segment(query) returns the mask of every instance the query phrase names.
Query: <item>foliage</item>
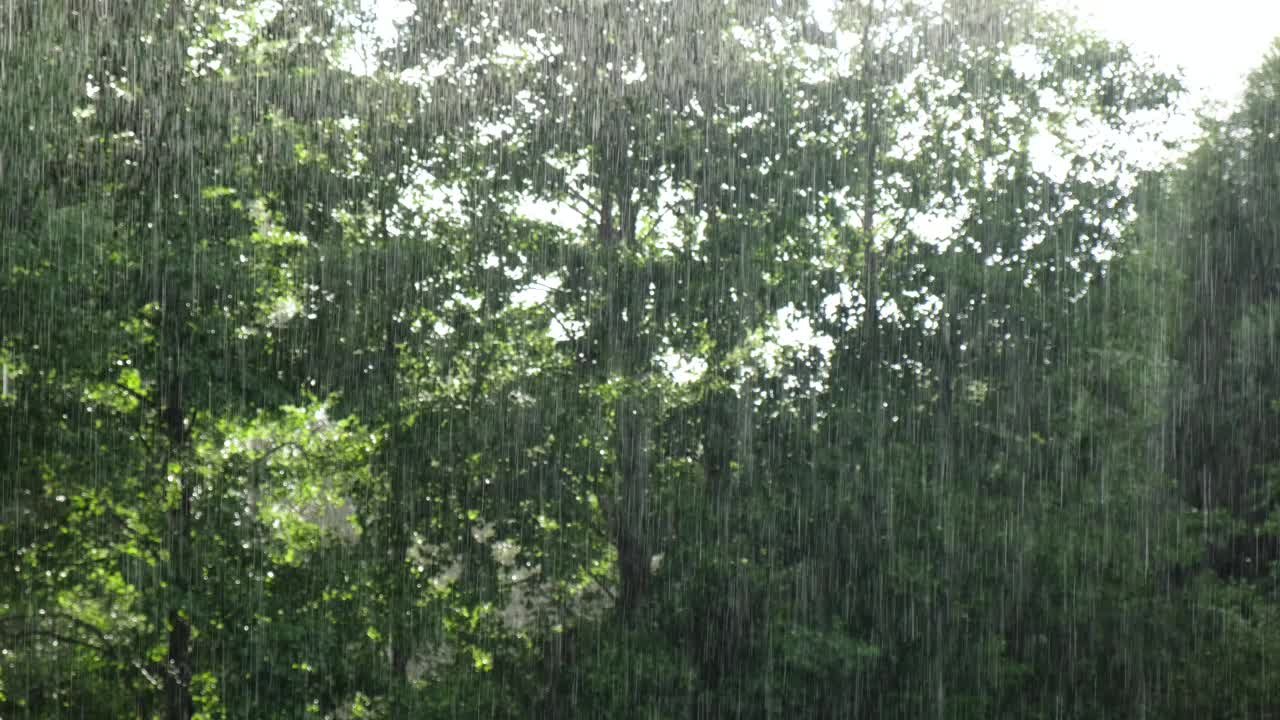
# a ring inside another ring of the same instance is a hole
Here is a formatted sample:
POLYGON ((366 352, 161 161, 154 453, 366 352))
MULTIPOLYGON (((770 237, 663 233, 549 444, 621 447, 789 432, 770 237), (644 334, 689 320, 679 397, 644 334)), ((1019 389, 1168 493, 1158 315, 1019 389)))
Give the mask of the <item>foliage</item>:
POLYGON ((676 6, 660 1, 407 3, 394 28, 347 0, 97 1, 25 4, 0 17, 5 103, 0 109, 0 162, 15 181, 0 203, 11 230, 0 257, 0 715, 7 717, 323 718, 490 717, 1264 717, 1276 707, 1277 401, 1275 258, 1277 57, 1265 60, 1235 116, 1206 124, 1200 145, 1176 167, 1146 166, 1120 147, 1124 138, 1159 143, 1158 116, 1171 112, 1180 84, 1060 15, 1023 0, 844 3, 821 19, 805 3, 750 0, 676 6))

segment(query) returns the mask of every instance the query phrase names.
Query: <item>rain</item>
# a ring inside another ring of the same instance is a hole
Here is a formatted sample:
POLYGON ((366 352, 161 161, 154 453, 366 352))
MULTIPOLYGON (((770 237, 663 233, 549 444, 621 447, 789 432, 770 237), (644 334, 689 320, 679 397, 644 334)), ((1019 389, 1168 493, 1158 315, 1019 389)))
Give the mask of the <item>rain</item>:
POLYGON ((1262 720, 1280 714, 1280 14, 1265 4, 974 0, 2 0, 0 13, 0 633, 0 719, 135 718, 142 720, 513 718, 1172 718, 1262 720))

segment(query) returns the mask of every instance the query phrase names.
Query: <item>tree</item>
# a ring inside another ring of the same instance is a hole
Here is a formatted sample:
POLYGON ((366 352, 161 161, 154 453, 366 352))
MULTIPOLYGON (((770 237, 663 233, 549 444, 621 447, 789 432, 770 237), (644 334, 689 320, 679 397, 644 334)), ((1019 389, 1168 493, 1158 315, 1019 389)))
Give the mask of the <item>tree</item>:
POLYGON ((1171 192, 1161 171, 1134 163, 1124 144, 1177 96, 1178 82, 1032 2, 848 2, 817 16, 807 2, 708 2, 688 11, 656 0, 403 4, 393 34, 356 2, 143 2, 24 6, 5 16, 7 103, 0 112, 0 158, 23 181, 0 204, 22 226, 0 253, 0 319, 0 544, 7 581, 0 583, 0 713, 34 717, 538 716, 1080 716, 1254 712, 1268 706, 1266 590, 1182 577, 1199 545, 1162 471, 1161 425, 1182 434, 1174 469, 1185 489, 1210 487, 1238 522, 1268 539, 1271 499, 1248 497, 1267 484, 1270 299, 1264 277, 1239 273, 1267 262, 1271 110, 1264 72, 1241 115, 1212 134, 1171 192), (1183 289, 1201 303, 1166 362, 1166 309, 1183 289), (1180 269, 1168 263, 1161 213, 1185 209, 1180 269), (1240 677, 1241 697, 1186 691, 1240 677), (1240 417, 1255 418, 1233 442, 1224 429, 1240 417), (1206 630, 1206 606, 1233 630, 1206 630))
POLYGON ((1269 575, 1278 556, 1275 532, 1268 523, 1276 504, 1273 467, 1276 461, 1276 370, 1268 349, 1276 332, 1273 317, 1277 291, 1269 276, 1277 261, 1273 245, 1277 178, 1272 160, 1276 154, 1273 88, 1280 69, 1275 50, 1250 77, 1242 107, 1224 121, 1203 118, 1205 137, 1188 159, 1173 191, 1184 218, 1173 230, 1183 292, 1175 319, 1178 331, 1172 352, 1181 369, 1173 387, 1170 423, 1172 464, 1185 499, 1211 519, 1212 566, 1225 576, 1261 577, 1269 575))

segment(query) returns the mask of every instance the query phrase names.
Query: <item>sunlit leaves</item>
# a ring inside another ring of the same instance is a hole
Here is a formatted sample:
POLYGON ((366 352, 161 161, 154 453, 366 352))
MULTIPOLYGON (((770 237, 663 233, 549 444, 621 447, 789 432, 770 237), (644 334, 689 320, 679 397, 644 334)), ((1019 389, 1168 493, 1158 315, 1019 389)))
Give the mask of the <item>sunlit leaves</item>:
POLYGON ((234 482, 237 496, 243 498, 245 519, 261 526, 272 541, 272 553, 280 563, 299 562, 326 541, 356 542, 362 530, 352 497, 369 491, 369 459, 378 441, 353 418, 332 421, 328 404, 316 403, 306 406, 283 408, 280 415, 263 415, 241 426, 223 421, 222 431, 201 445, 197 458, 213 465, 212 474, 234 482))
MULTIPOLYGON (((1136 686, 1149 714, 1169 667, 1139 668, 1163 650, 1136 633, 1160 569, 1193 556, 1166 503, 1153 440, 1166 375, 1150 304, 1161 282, 1112 283, 1142 257, 1129 234, 1138 134, 1159 119, 1176 84, 1027 2, 844 3, 812 19, 808 2, 399 2, 393 15, 360 17, 356 1, 244 2, 74 6, 98 24, 47 9, 16 11, 41 32, 25 35, 0 151, 39 136, 25 153, 0 152, 19 179, 8 213, 21 227, 3 250, 0 419, 5 421, 0 530, 18 571, 0 602, 60 611, 79 623, 35 625, 119 650, 75 650, 24 640, 22 661, 65 661, 58 692, 86 673, 124 684, 103 713, 156 712, 182 624, 193 630, 190 691, 201 712, 228 717, 572 715, 1018 716, 1123 713, 1136 686), (1125 693, 1110 705, 1081 687, 1125 693)), ((1247 123, 1215 134, 1190 187, 1230 174, 1216 196, 1189 198, 1207 232, 1265 231, 1268 108, 1259 89, 1247 123)), ((1225 314, 1217 357, 1241 372, 1233 392, 1266 406, 1275 307, 1255 302, 1225 314)), ((1242 526, 1209 513, 1198 527, 1223 538, 1242 526)), ((1233 267, 1266 267, 1242 252, 1233 267)))

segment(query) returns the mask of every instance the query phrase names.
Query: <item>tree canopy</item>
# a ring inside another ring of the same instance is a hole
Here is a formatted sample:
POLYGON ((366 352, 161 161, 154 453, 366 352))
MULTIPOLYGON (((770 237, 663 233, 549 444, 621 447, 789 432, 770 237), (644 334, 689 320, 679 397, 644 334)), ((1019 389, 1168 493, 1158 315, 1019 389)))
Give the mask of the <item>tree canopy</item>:
POLYGON ((1149 160, 1184 91, 1178 78, 1033 0, 850 0, 823 17, 799 0, 606 0, 364 3, 356 0, 75 0, 17 4, 0 14, 0 214, 7 230, 0 257, 0 716, 17 718, 822 717, 1260 718, 1280 708, 1280 495, 1279 257, 1280 49, 1261 61, 1235 114, 1203 119, 1197 146, 1172 164, 1149 160))

